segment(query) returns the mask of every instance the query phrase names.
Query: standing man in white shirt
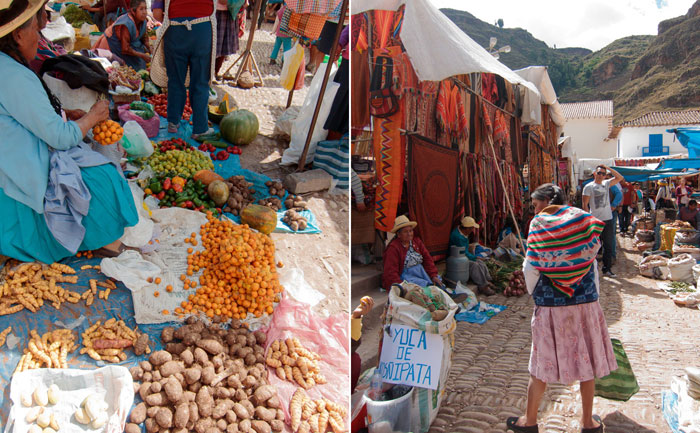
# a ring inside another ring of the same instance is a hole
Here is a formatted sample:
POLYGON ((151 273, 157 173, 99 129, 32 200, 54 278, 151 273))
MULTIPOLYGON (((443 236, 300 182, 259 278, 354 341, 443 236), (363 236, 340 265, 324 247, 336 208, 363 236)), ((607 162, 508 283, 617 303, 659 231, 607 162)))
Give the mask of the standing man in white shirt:
POLYGON ((615 226, 616 222, 613 218, 613 210, 611 206, 609 193, 612 186, 616 185, 624 179, 617 171, 605 165, 600 165, 595 168, 594 181, 586 185, 583 190, 582 197, 583 210, 588 212, 605 223, 605 227, 601 236, 603 247, 603 275, 610 277, 616 276, 612 271, 613 246, 615 241, 615 226), (608 171, 614 176, 612 179, 604 179, 608 171))

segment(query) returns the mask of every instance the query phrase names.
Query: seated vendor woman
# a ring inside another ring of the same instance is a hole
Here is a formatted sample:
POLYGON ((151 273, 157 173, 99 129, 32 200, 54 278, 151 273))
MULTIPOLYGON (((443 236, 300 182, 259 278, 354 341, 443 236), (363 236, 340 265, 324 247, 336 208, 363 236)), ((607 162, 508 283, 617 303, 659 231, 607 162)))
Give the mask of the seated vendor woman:
POLYGON ((138 71, 146 68, 146 63, 151 60, 147 31, 147 6, 145 0, 131 0, 129 12, 119 17, 109 29, 105 33, 110 50, 115 55, 121 58, 129 66, 138 71))
POLYGON ((480 227, 473 218, 467 216, 462 219, 460 223, 452 232, 450 236, 450 246, 464 247, 464 253, 469 260, 469 279, 477 286, 478 292, 487 296, 495 294, 494 289, 495 287, 491 281, 492 279, 485 263, 481 261, 473 254, 469 250, 469 240, 475 236, 476 230, 480 227))
POLYGON ((73 255, 78 251, 101 250, 98 254, 105 256, 118 254, 124 248, 118 240, 123 235, 125 227, 138 223, 138 216, 130 188, 118 168, 83 142, 86 133, 99 122, 108 118, 108 102, 97 102, 90 111, 75 121, 66 121, 59 102, 42 81, 30 68, 29 63, 36 56, 39 37, 37 13, 44 0, 12 0, 8 7, 0 10, 0 74, 4 77, 0 84, 0 189, 0 254, 24 261, 54 262, 73 255))
MULTIPOLYGON (((409 220, 405 215, 396 218, 391 232, 397 234, 388 245, 384 254, 383 287, 389 291, 393 284, 399 284, 405 281, 416 284, 422 287, 433 285, 445 288, 438 274, 437 269, 427 249, 420 239, 414 236, 414 229, 418 223, 409 220)), ((450 295, 457 304, 467 298, 464 294, 450 295)))

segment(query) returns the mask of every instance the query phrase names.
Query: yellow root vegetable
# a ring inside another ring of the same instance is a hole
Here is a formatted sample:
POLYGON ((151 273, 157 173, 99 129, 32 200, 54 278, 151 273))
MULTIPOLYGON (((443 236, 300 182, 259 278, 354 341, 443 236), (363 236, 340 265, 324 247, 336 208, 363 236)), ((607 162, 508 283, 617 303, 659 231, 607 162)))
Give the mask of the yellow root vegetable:
POLYGON ((7 335, 12 331, 12 327, 11 326, 0 332, 0 347, 2 347, 5 343, 7 335))

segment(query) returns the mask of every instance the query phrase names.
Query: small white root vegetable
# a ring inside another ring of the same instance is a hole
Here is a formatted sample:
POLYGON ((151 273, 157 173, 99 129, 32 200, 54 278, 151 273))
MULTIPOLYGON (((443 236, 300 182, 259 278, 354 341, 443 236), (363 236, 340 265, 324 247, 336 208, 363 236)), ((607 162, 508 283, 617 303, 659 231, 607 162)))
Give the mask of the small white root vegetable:
POLYGON ((108 419, 108 415, 104 412, 103 412, 99 414, 97 418, 93 419, 92 424, 91 422, 90 426, 92 429, 98 429, 105 425, 108 419))
POLYGON ((36 421, 36 420, 42 412, 43 411, 43 407, 34 407, 28 410, 26 417, 25 415, 25 421, 29 424, 30 424, 36 421))
POLYGON ((20 396, 20 400, 22 405, 26 407, 31 407, 33 403, 32 393, 28 392, 23 392, 20 396))
POLYGON ((34 390, 33 397, 35 404, 39 406, 46 406, 48 403, 48 397, 46 389, 42 388, 43 387, 39 387, 34 390))
POLYGON ((82 407, 75 412, 75 418, 79 423, 84 425, 89 424, 91 420, 89 418, 82 407))
POLYGON ((48 403, 52 405, 54 405, 58 402, 60 390, 56 384, 52 384, 49 388, 47 392, 48 403))
POLYGON ((51 421, 51 416, 52 414, 50 412, 46 411, 39 415, 39 416, 36 421, 37 425, 43 429, 49 426, 51 421))

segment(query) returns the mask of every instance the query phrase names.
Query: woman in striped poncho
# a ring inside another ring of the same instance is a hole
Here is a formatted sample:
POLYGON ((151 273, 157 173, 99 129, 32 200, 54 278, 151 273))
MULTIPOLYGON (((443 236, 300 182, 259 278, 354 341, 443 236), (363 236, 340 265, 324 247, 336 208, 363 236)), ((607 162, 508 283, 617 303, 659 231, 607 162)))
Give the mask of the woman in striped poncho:
POLYGON ((537 412, 547 384, 551 382, 567 384, 580 381, 582 401, 582 433, 604 432, 599 416, 592 415, 595 379, 606 376, 617 366, 605 319, 598 300, 598 271, 595 258, 600 246, 599 236, 604 227, 603 222, 580 209, 565 205, 564 191, 552 184, 543 184, 531 194, 536 214, 531 223, 528 238, 528 249, 523 267, 528 292, 532 294, 535 304, 532 320, 532 346, 529 367, 530 377, 526 415, 507 419, 507 427, 515 432, 538 432, 537 412))

